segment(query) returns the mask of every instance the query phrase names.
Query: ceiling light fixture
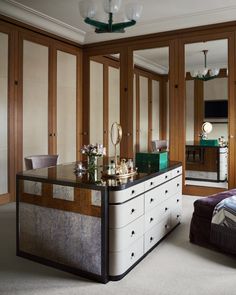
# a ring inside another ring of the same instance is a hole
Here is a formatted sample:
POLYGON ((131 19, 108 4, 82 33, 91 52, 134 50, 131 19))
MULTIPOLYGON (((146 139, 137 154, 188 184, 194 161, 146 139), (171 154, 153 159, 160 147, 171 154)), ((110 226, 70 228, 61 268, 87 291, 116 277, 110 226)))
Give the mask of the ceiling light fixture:
POLYGON ((207 67, 207 56, 208 50, 202 50, 202 51, 204 55, 204 68, 198 70, 194 70, 190 72, 191 75, 194 79, 206 81, 216 78, 219 74, 220 70, 219 68, 215 68, 209 69, 207 67))
POLYGON ((96 3, 92 0, 84 0, 79 3, 79 8, 81 16, 84 18, 84 22, 95 27, 95 33, 124 33, 126 27, 129 27, 135 25, 137 20, 140 18, 142 10, 142 5, 135 3, 131 3, 126 5, 126 16, 129 21, 117 23, 113 23, 113 15, 119 11, 121 6, 122 0, 104 0, 103 5, 104 11, 109 15, 107 23, 93 19, 96 15, 97 9, 96 3))

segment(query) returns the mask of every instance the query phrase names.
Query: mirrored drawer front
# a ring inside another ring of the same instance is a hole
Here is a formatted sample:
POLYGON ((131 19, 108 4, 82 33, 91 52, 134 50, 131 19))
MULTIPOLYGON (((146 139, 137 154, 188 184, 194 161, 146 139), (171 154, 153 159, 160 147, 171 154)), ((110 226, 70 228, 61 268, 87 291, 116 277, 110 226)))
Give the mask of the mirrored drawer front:
POLYGON ((167 234, 171 227, 171 225, 170 214, 168 214, 157 224, 151 229, 145 233, 144 238, 144 251, 146 252, 150 249, 161 239, 167 234))
POLYGON ((122 251, 118 252, 109 253, 109 275, 111 276, 115 276, 123 274, 126 270, 127 270, 140 258, 141 258, 144 253, 143 244, 143 237, 140 238, 140 239, 135 242, 128 248, 122 251))
POLYGON ((176 168, 171 171, 171 175, 173 179, 175 177, 182 174, 182 166, 181 166, 177 168, 176 168))
POLYGON ((166 200, 159 205, 154 208, 145 214, 145 226, 144 230, 145 232, 152 228, 155 225, 166 216, 169 215, 169 214, 171 210, 171 203, 173 203, 169 200, 166 200))
POLYGON ((117 229, 110 229, 109 232, 109 250, 110 252, 114 252, 121 251, 128 247, 134 242, 140 238, 144 233, 144 217, 143 215, 136 220, 132 222, 128 225, 124 227, 117 229))
POLYGON ((141 195, 125 203, 117 205, 109 205, 109 227, 112 228, 120 228, 127 225, 142 215, 143 215, 144 211, 144 195, 141 195))
POLYGON ((110 191, 109 194, 109 203, 122 203, 130 199, 143 193, 144 191, 144 182, 141 183, 126 189, 118 191, 110 191))
POLYGON ((145 191, 146 191, 160 185, 161 184, 171 179, 171 171, 169 171, 165 173, 158 176, 154 177, 147 181, 145 181, 145 191))

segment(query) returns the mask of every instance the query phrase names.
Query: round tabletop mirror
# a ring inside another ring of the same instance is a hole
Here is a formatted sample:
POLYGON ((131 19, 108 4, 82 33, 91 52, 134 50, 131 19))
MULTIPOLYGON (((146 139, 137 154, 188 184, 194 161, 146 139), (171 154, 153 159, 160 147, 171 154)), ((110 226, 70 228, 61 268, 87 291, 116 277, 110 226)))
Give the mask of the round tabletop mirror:
POLYGON ((202 126, 202 131, 207 134, 208 134, 212 131, 213 127, 211 123, 209 122, 205 122, 202 126))

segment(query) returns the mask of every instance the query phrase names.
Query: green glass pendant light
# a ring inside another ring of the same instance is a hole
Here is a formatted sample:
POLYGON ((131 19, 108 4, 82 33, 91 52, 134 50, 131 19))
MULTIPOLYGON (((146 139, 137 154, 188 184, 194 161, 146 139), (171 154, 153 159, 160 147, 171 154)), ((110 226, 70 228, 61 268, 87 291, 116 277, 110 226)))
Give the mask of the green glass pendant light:
POLYGON ((84 0, 79 2, 80 13, 84 19, 84 22, 95 27, 95 33, 124 33, 126 28, 135 25, 137 20, 140 18, 142 10, 142 5, 135 3, 131 3, 125 6, 125 10, 128 21, 116 23, 113 23, 113 17, 115 13, 119 12, 121 5, 122 0, 104 0, 103 5, 104 11, 109 15, 107 23, 93 19, 95 16, 97 11, 97 7, 96 5, 98 1, 90 0, 84 0))

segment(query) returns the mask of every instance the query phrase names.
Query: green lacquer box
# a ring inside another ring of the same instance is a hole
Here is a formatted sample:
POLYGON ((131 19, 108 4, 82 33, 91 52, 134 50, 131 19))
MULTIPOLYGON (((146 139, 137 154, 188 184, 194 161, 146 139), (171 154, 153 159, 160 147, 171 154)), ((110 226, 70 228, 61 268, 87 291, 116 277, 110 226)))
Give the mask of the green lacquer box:
POLYGON ((146 172, 158 169, 163 169, 167 167, 168 165, 168 152, 164 151, 165 152, 142 152, 136 153, 136 158, 135 156, 136 163, 136 167, 138 167, 138 172, 146 172))
POLYGON ((200 145, 202 146, 206 146, 210 147, 219 146, 218 140, 216 139, 201 139, 200 141, 200 145))

